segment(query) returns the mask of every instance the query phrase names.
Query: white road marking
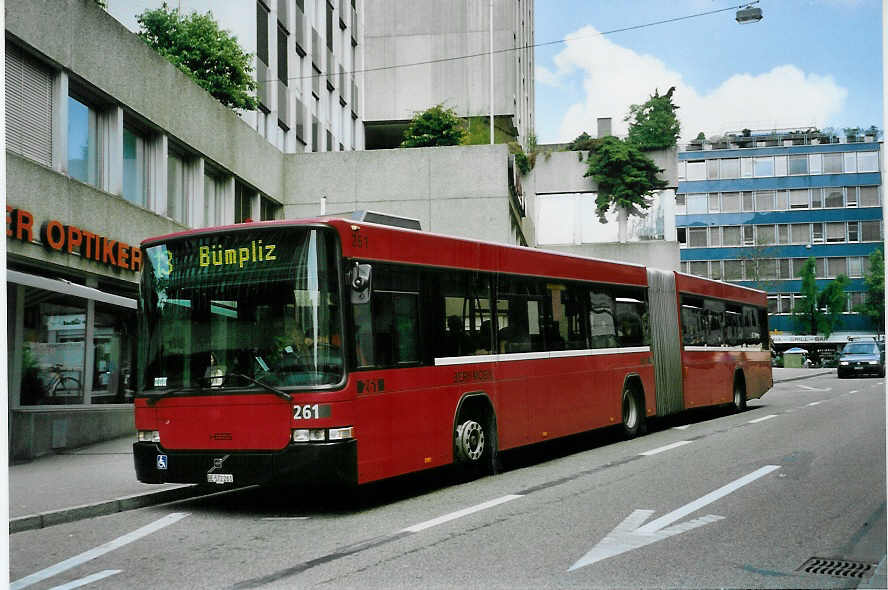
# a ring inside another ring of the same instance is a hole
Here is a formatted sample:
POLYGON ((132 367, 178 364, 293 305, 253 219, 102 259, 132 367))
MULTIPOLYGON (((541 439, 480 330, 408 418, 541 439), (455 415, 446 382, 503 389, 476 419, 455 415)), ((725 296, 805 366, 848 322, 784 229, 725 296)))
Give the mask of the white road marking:
POLYGON ((278 521, 299 520, 306 520, 311 517, 305 516, 295 516, 293 517, 265 517, 260 520, 267 521, 278 521))
POLYGON ((858 390, 852 390, 848 392, 851 394, 853 394, 858 392, 858 390))
POLYGON ((685 426, 680 426, 674 427, 674 429, 679 430, 686 430, 691 426, 689 425, 683 425, 685 426))
POLYGON ((747 422, 751 424, 760 422, 774 418, 778 416, 775 414, 770 414, 772 415, 767 415, 747 422))
POLYGON ((797 384, 798 387, 811 391, 831 391, 831 388, 817 388, 800 384, 797 384))
POLYGON ((644 456, 649 456, 653 455, 673 449, 690 443, 693 441, 680 441, 644 452, 638 454, 644 456))
POLYGON ((824 402, 822 401, 817 401, 807 404, 808 407, 818 405, 824 402))
POLYGON ((643 523, 653 514, 654 510, 635 510, 583 557, 571 566, 568 571, 572 571, 602 560, 667 538, 725 518, 717 515, 708 515, 674 526, 669 525, 695 511, 778 469, 777 465, 767 465, 665 515, 646 524, 643 523))
POLYGON ((142 538, 176 522, 188 516, 188 513, 172 513, 158 520, 100 546, 92 549, 11 583, 10 590, 19 590, 59 574, 142 538))
POLYGON ((104 571, 61 585, 53 587, 49 590, 72 590, 117 574, 122 572, 122 570, 104 570, 104 571))
POLYGON ((438 525, 453 520, 496 506, 515 499, 523 497, 522 495, 508 495, 454 512, 405 528, 401 532, 406 532, 415 533, 438 525))

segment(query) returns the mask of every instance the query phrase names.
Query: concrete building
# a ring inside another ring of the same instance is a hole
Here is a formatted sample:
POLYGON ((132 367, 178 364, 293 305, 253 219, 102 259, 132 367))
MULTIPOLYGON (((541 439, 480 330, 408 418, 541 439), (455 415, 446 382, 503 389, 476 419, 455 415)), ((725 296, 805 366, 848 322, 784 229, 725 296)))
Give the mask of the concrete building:
POLYGON ((414 114, 437 104, 454 109, 461 118, 486 118, 479 125, 489 125, 491 72, 489 55, 492 29, 493 45, 493 110, 498 128, 506 130, 525 146, 534 129, 534 25, 533 0, 493 0, 493 16, 491 20, 488 0, 374 0, 365 4, 363 37, 365 63, 364 82, 365 109, 362 114, 365 124, 365 140, 367 149, 398 147, 407 124, 414 114))
POLYGON ((327 213, 365 209, 418 218, 424 229, 504 243, 527 243, 533 221, 521 215, 509 150, 503 145, 340 153, 305 153, 267 140, 249 121, 223 106, 93 2, 78 0, 35 0, 6 6, 6 104, 8 345, 10 433, 10 457, 17 461, 131 432, 138 337, 135 320, 140 254, 137 245, 147 237, 207 226, 319 214, 322 196, 327 196, 327 213))
POLYGON ((697 142, 678 154, 678 188, 676 196, 676 223, 684 272, 761 288, 768 292, 770 326, 776 346, 781 349, 796 344, 833 351, 851 334, 874 331, 865 318, 851 311, 854 305, 863 302, 865 290, 863 277, 868 269, 868 255, 883 244, 883 202, 880 147, 873 136, 837 137, 788 130, 729 134, 717 142, 697 142), (801 293, 800 269, 809 257, 815 257, 817 282, 820 289, 841 273, 851 278, 847 309, 840 328, 826 343, 821 336, 801 336, 794 333, 791 312, 801 293))

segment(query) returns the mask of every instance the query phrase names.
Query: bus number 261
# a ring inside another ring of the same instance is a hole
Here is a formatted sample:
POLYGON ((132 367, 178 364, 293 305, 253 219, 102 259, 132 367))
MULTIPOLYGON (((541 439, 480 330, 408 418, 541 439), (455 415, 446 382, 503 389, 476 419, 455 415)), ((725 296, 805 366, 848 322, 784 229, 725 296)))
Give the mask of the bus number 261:
POLYGON ((313 404, 315 405, 294 406, 294 420, 311 419, 316 419, 320 417, 319 408, 319 404, 313 404))

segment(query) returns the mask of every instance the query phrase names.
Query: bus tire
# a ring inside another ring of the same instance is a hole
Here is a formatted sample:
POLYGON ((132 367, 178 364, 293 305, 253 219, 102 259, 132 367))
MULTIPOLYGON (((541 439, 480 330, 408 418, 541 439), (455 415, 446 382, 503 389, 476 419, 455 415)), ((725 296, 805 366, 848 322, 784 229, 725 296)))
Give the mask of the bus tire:
POLYGON ((462 413, 458 419, 454 433, 455 455, 457 463, 461 465, 468 474, 473 476, 492 475, 498 471, 496 440, 493 424, 494 420, 490 415, 473 413, 462 413))
POLYGON ((745 386, 743 379, 738 376, 734 381, 733 390, 732 407, 735 412, 741 412, 747 409, 747 402, 745 386))
POLYGON ((624 386, 622 397, 622 422, 623 432, 626 438, 632 438, 644 434, 646 426, 645 423, 645 415, 643 399, 637 390, 628 383, 624 386))

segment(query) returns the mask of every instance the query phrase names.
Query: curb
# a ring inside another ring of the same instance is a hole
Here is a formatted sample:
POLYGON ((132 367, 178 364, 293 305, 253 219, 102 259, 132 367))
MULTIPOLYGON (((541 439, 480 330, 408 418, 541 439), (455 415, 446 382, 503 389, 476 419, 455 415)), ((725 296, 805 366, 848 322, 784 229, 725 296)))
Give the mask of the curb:
POLYGON ((775 384, 806 379, 818 376, 827 375, 834 373, 834 369, 831 370, 823 371, 811 373, 812 374, 796 377, 791 377, 783 379, 775 380, 774 381, 775 384))
POLYGON ((209 494, 218 491, 195 485, 188 485, 180 487, 144 494, 138 494, 92 504, 83 505, 9 519, 9 534, 48 527, 69 522, 131 510, 140 508, 209 494))

